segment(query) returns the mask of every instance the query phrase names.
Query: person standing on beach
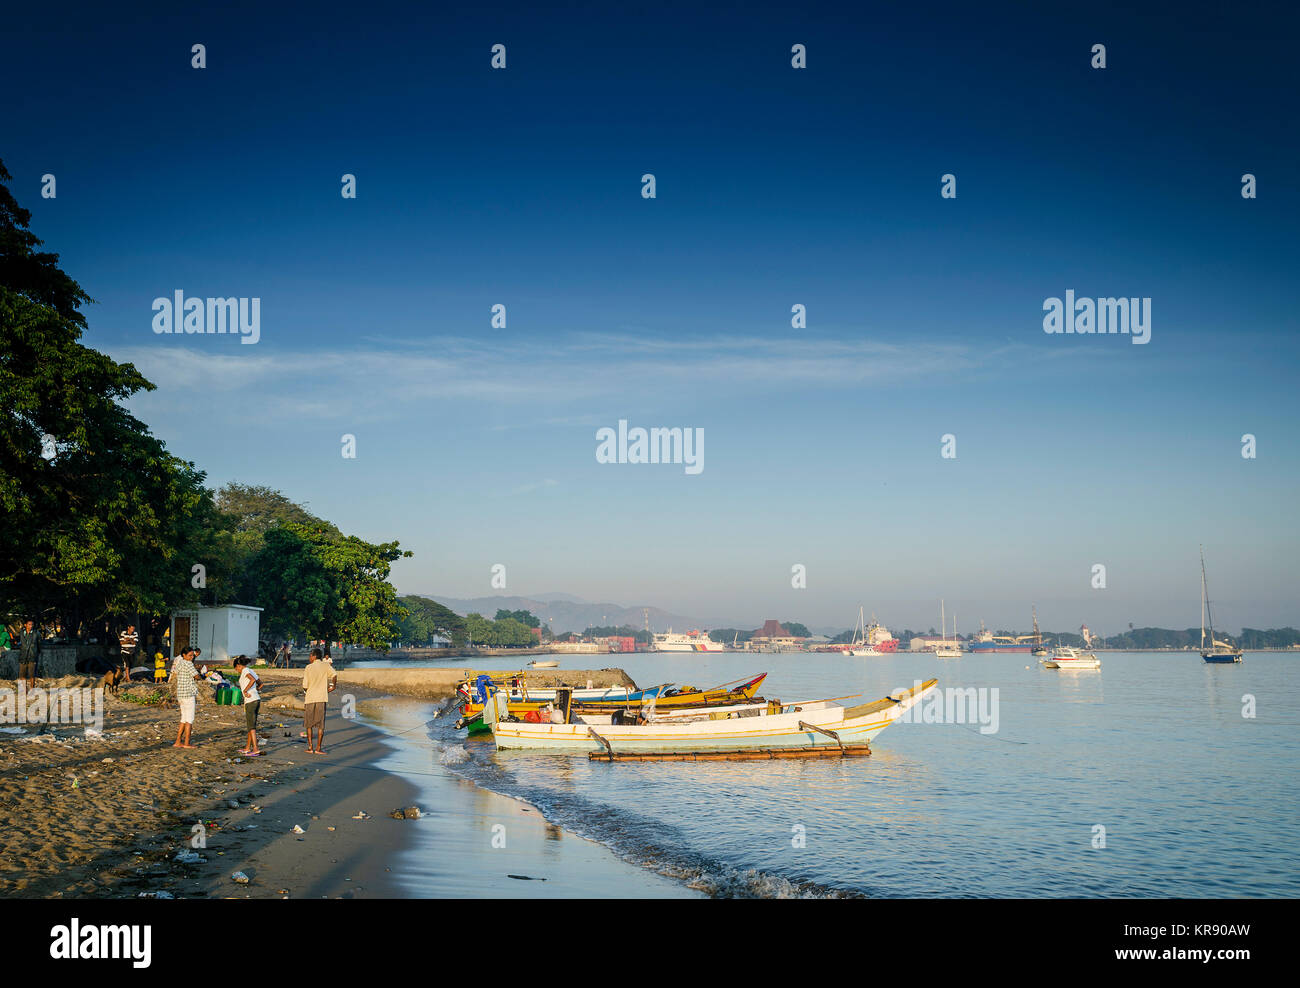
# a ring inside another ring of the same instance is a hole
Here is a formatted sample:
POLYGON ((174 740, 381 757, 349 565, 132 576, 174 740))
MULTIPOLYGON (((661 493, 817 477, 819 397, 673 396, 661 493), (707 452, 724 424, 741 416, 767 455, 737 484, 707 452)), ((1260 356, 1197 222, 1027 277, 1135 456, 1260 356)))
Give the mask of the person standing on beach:
POLYGON ((127 675, 127 680, 138 648, 139 637, 132 623, 119 636, 119 647, 123 670, 127 675))
POLYGON ((180 657, 173 660, 169 683, 174 683, 180 712, 180 720, 176 742, 172 747, 187 748, 197 747, 191 743, 198 693, 198 684, 204 679, 192 662, 197 649, 187 645, 183 650, 180 657))
POLYGON ((19 680, 27 680, 27 688, 32 691, 35 687, 38 659, 40 647, 40 637, 33 620, 29 618, 25 623, 24 628, 20 634, 19 645, 19 680))
POLYGON ((306 691, 304 713, 304 724, 306 731, 308 752, 324 755, 323 740, 326 705, 329 693, 336 688, 337 675, 331 665, 322 661, 322 649, 314 648, 310 652, 309 661, 304 673, 303 686, 306 691), (315 744, 313 747, 313 732, 315 732, 315 744))
POLYGON ((260 694, 259 689, 260 679, 249 665, 246 656, 240 655, 234 660, 234 667, 238 677, 238 687, 242 695, 248 735, 246 748, 240 751, 241 755, 260 756, 256 728, 260 704, 260 694))

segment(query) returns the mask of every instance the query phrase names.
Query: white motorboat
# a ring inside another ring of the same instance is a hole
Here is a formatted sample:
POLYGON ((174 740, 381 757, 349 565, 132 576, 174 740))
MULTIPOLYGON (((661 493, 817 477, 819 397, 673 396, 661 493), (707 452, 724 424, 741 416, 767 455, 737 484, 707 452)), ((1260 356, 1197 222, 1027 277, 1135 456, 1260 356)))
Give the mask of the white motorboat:
POLYGON ((1044 667, 1051 669, 1080 670, 1094 670, 1100 668, 1101 663, 1093 653, 1082 653, 1071 647, 1065 646, 1057 646, 1050 655, 1042 660, 1044 667))

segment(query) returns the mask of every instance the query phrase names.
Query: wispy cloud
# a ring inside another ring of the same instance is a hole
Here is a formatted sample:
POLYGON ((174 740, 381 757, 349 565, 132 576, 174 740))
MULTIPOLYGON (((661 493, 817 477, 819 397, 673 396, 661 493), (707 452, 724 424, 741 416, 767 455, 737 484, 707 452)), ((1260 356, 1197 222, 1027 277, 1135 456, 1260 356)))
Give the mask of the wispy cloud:
MULTIPOLYGON (((391 417, 446 402, 472 402, 507 407, 542 402, 560 404, 626 393, 629 382, 652 382, 658 394, 694 394, 703 380, 715 394, 764 386, 852 387, 863 384, 905 383, 936 373, 975 372, 979 367, 1051 360, 1061 349, 1014 345, 978 352, 961 343, 898 344, 877 341, 803 337, 780 339, 738 334, 676 341, 647 335, 575 333, 561 339, 493 341, 451 337, 395 342, 369 338, 350 348, 287 350, 265 345, 214 350, 203 341, 114 348, 113 357, 134 363, 160 389, 136 402, 164 414, 193 406, 196 396, 264 420, 345 417, 352 421, 391 417)), ((559 424, 589 424, 587 416, 574 411, 531 420, 559 424)))
POLYGON ((546 478, 538 481, 525 484, 515 488, 507 492, 506 496, 517 496, 534 492, 540 490, 559 486, 558 480, 551 478, 546 478))

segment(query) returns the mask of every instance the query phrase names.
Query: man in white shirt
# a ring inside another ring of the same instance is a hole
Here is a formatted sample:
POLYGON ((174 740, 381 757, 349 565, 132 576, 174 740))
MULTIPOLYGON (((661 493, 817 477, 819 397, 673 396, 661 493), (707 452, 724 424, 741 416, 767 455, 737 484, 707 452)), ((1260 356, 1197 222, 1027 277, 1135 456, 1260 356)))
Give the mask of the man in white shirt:
POLYGON ((307 748, 309 753, 324 754, 323 743, 325 712, 328 694, 336 688, 337 675, 330 664, 322 661, 322 649, 312 648, 308 665, 304 671, 303 686, 305 691, 304 724, 307 737, 307 748))

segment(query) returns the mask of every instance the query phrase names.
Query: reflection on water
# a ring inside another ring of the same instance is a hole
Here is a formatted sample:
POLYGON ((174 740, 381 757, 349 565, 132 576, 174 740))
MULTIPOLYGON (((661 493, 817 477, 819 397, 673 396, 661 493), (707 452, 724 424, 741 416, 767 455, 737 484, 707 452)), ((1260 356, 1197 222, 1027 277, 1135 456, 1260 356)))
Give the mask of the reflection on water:
POLYGON ((403 822, 415 846, 399 855, 393 870, 409 894, 418 897, 679 897, 696 894, 680 884, 621 860, 603 847, 578 837, 543 819, 535 809, 480 787, 448 770, 439 762, 440 746, 429 739, 429 725, 436 705, 396 697, 381 704, 363 704, 358 713, 390 734, 390 753, 378 762, 381 769, 401 774, 420 790, 418 801, 423 815, 417 820, 403 822))
MULTIPOLYGON (((617 659, 639 683, 673 681, 709 685, 768 669, 767 696, 800 698, 861 692, 871 699, 935 675, 943 686, 1000 689, 1000 730, 985 736, 970 724, 895 724, 875 741, 871 758, 744 762, 602 764, 567 756, 494 751, 490 742, 466 745, 471 758, 451 770, 540 807, 554 824, 608 844, 629 859, 715 894, 921 896, 1291 896, 1300 895, 1300 860, 1291 823, 1300 787, 1300 667, 1290 655, 1252 653, 1238 666, 1207 666, 1194 654, 1102 652, 1102 670, 1063 672, 1042 669, 1019 655, 967 655, 955 661, 903 655, 863 660, 814 655, 625 655, 617 659), (1242 718, 1243 694, 1258 697, 1258 717, 1242 718), (1093 846, 1098 827, 1105 827, 1105 847, 1093 846)), ((434 739, 460 737, 441 724, 434 739)))

